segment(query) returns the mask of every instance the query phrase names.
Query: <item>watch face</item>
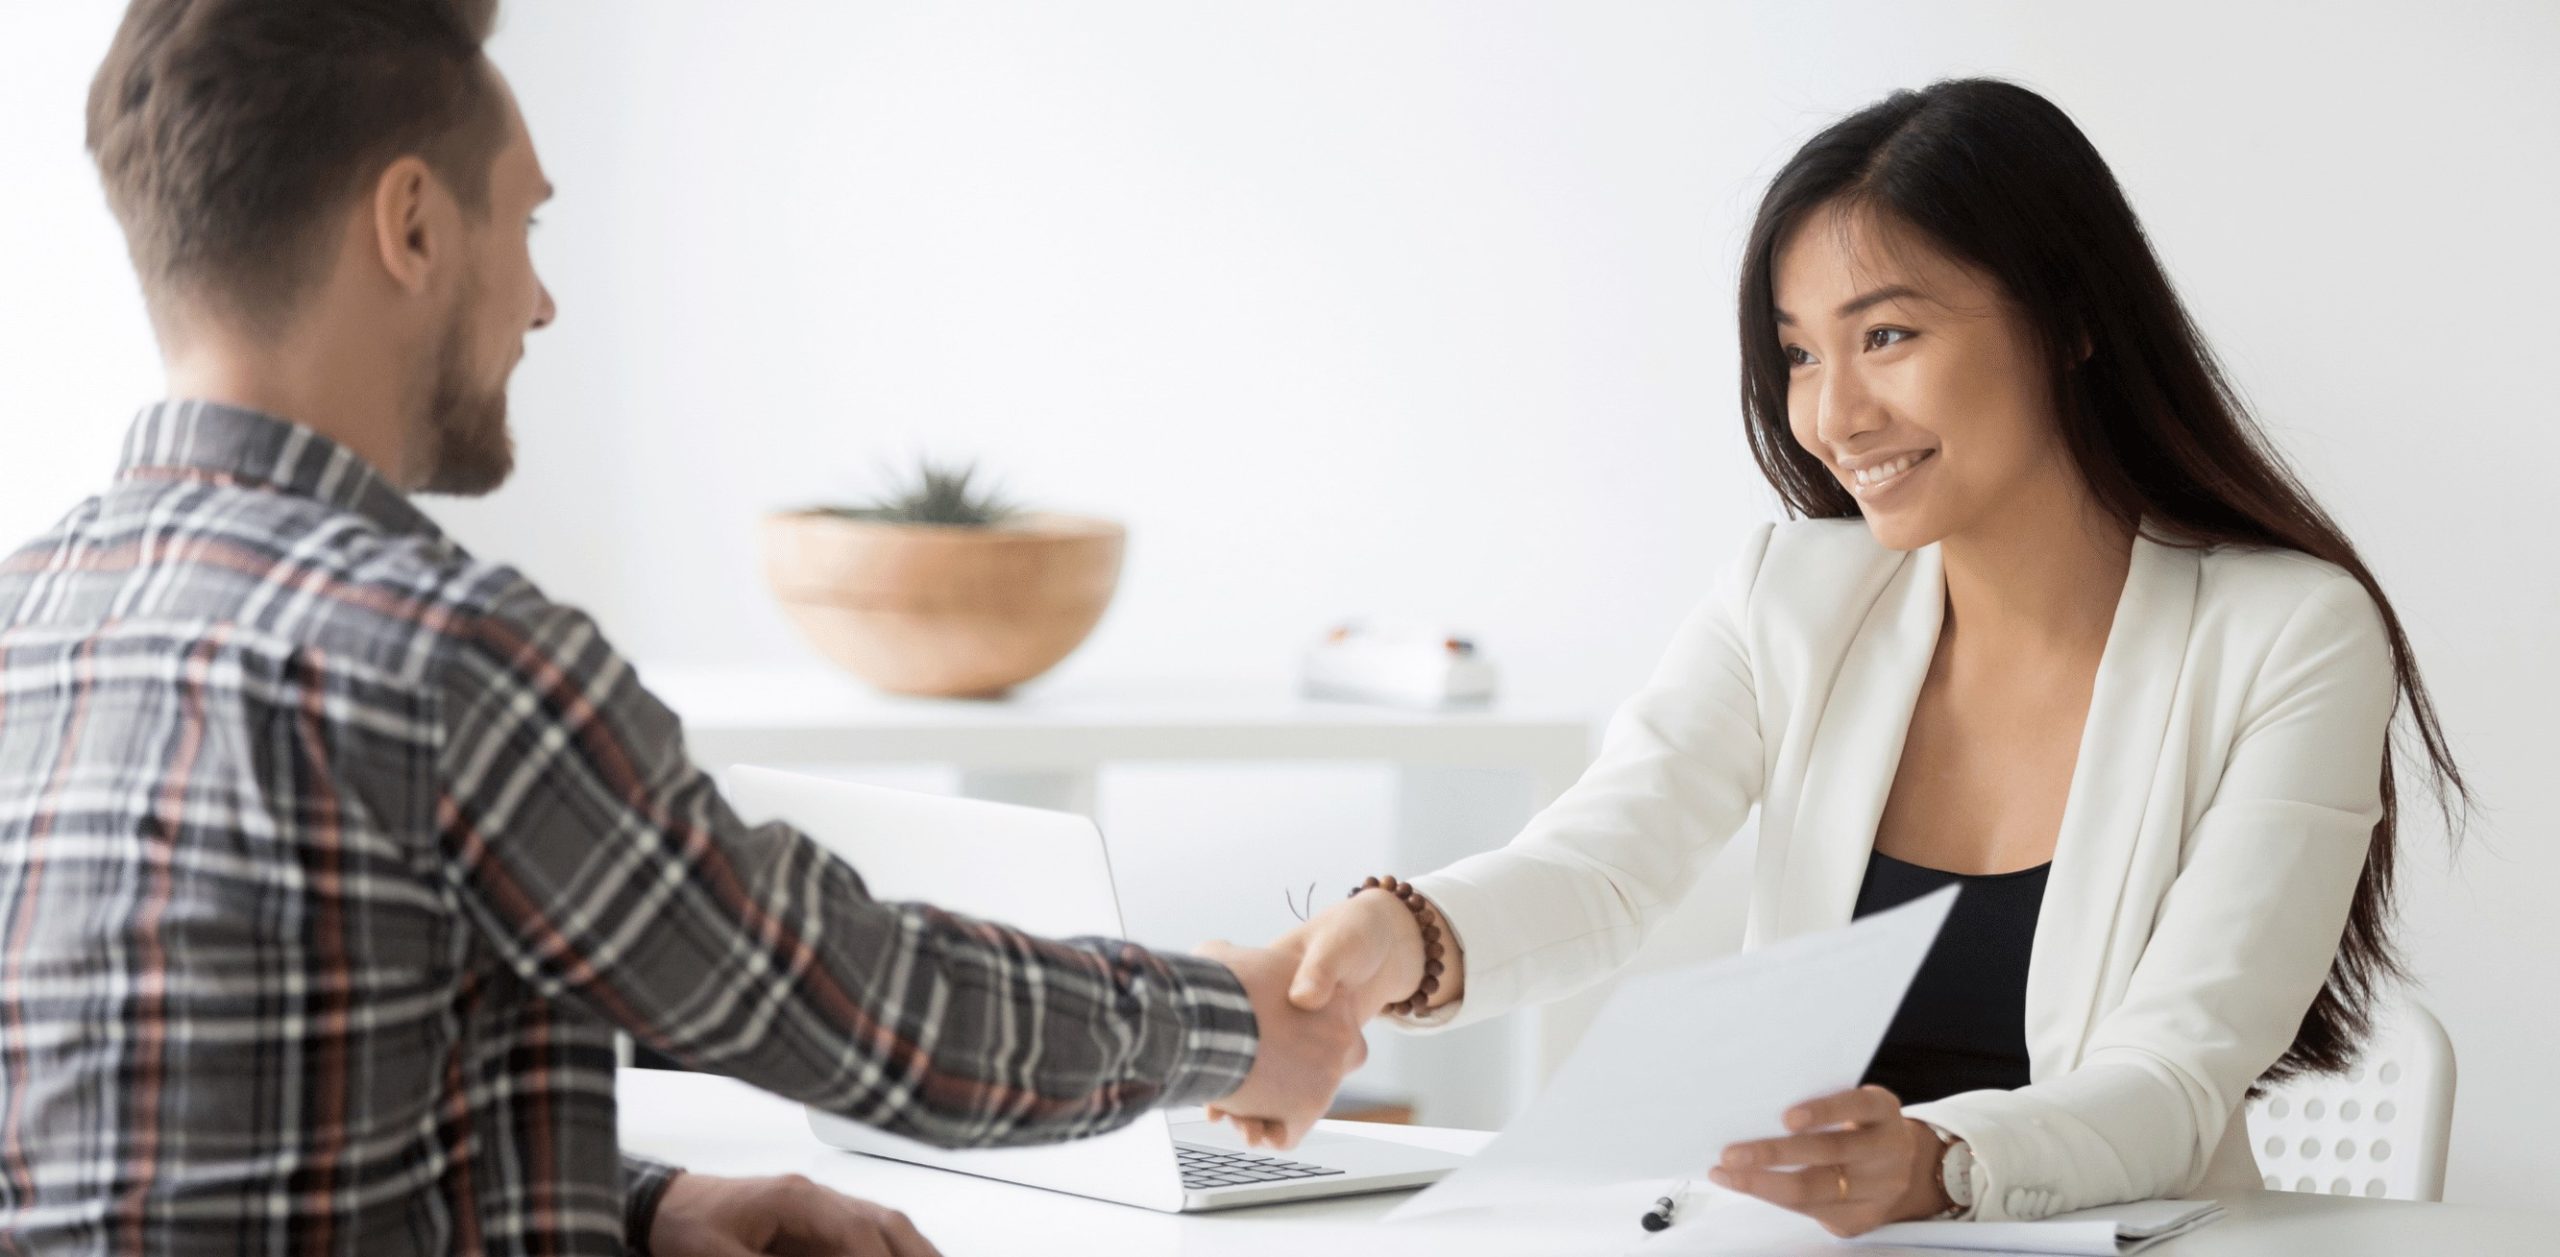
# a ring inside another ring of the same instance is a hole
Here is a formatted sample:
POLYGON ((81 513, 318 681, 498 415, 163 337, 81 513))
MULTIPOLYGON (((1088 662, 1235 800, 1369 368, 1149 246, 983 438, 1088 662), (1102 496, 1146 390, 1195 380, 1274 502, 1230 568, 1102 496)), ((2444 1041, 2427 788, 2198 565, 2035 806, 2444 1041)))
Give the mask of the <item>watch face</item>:
POLYGON ((1962 1143, 1952 1143, 1947 1148, 1942 1162, 1941 1177, 1944 1188, 1951 1202, 1959 1206, 1970 1208, 1975 1196, 1971 1173, 1973 1160, 1968 1146, 1962 1143))

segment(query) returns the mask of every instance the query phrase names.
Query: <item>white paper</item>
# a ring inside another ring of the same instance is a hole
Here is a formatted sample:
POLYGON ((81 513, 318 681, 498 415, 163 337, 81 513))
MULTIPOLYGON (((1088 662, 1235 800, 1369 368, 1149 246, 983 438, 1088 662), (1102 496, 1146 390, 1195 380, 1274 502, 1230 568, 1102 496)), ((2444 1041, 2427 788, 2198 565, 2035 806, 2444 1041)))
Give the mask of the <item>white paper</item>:
POLYGON ((1910 1222, 1883 1226, 1848 1241, 1855 1245, 1885 1245, 2000 1252, 2110 1257, 2133 1253, 2216 1220, 2222 1215, 2221 1205, 2211 1201, 2150 1200, 2092 1208, 2027 1222, 1910 1222))
MULTIPOLYGON (((1957 892, 1952 886, 1842 928, 1784 941, 1708 965, 1628 978, 1600 1012, 1579 1047, 1522 1116, 1457 1171, 1390 1213, 1389 1222, 1455 1209, 1498 1206, 1560 1190, 1702 1176, 1730 1143, 1785 1135, 1781 1114, 1794 1103, 1856 1088, 1957 892)), ((1635 1200, 1631 1219, 1651 1201, 1635 1200)))
POLYGON ((1701 1183, 1682 1197, 1670 1229, 1643 1237, 1624 1249, 1621 1257, 1945 1257, 1944 1251, 1912 1247, 1867 1248, 1853 1254, 1811 1218, 1738 1193, 1732 1193, 1701 1183))
MULTIPOLYGON (((1418 1257, 1621 1257, 1630 1240, 1643 1235, 1638 1218, 1646 1204, 1593 1196, 1544 1198, 1503 1212, 1455 1211, 1396 1225, 1392 1232, 1394 1251, 1418 1257)), ((1324 1210, 1305 1211, 1280 1206, 1186 1216, 1181 1240, 1162 1251, 1230 1257, 1311 1257, 1380 1251, 1378 1222, 1330 1219, 1324 1210)), ((1836 1252, 1824 1257, 1874 1257, 1836 1252)))

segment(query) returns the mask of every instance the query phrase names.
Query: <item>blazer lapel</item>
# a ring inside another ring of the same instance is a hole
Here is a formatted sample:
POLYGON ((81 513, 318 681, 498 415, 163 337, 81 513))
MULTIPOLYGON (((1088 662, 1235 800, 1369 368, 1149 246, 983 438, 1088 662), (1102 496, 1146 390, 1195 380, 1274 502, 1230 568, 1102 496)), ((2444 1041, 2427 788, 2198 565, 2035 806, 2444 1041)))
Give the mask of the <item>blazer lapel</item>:
POLYGON ((1909 554, 1892 572, 1849 643, 1821 711, 1804 772, 1802 793, 1784 853, 1773 917, 1757 941, 1770 941, 1848 923, 1914 711, 1943 624, 1945 596, 1941 549, 1933 543, 1909 554))
MULTIPOLYGON (((2128 934, 2117 918, 2140 840, 2150 830, 2182 827, 2182 781, 2160 782, 2160 769, 2190 634, 2200 569, 2196 552, 2137 538, 2094 685, 2030 958, 2026 1029, 2033 1077, 2046 1078, 2074 1067, 2102 994, 2122 987, 2133 957, 2146 922, 2128 934)), ((1944 620, 1943 556, 1934 544, 1913 552, 1892 571, 1845 650, 1807 756, 1802 792, 1785 844, 1766 920, 1752 921, 1752 945, 1848 923, 1944 620)))
POLYGON ((2196 551, 2156 543, 2137 535, 2132 561, 2097 674, 2031 952, 2027 989, 2027 1037, 2033 1078, 2045 1079, 2075 1066, 2103 994, 2122 987, 2149 921, 2119 922, 2120 907, 2133 874, 2133 856, 2146 832, 2165 828, 2172 843, 2182 829, 2184 780, 2161 781, 2162 758, 2180 685, 2198 590, 2200 562, 2196 551))

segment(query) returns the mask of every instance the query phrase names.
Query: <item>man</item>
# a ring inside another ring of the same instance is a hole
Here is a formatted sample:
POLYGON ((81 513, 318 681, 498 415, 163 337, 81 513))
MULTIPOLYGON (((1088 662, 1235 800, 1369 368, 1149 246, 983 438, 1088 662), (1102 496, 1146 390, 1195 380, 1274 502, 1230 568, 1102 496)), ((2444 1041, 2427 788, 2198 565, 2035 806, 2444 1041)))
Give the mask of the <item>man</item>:
POLYGON ((481 52, 496 0, 134 0, 91 90, 88 143, 130 245, 168 371, 168 397, 134 422, 115 484, 0 565, 0 1252, 121 1253, 931 1253, 903 1218, 795 1180, 718 1181, 617 1154, 612 1032, 686 1063, 938 1145, 995 1145, 1069 1139, 1114 1129, 1151 1105, 1207 1102, 1302 1133, 1363 1053, 1355 1010, 1291 1008, 1287 957, 1221 949, 1219 963, 1105 940, 1051 941, 866 894, 859 877, 785 825, 747 826, 684 756, 679 728, 587 618, 442 536, 406 495, 491 491, 511 469, 504 386, 529 332, 556 314, 526 250, 532 210, 551 193, 509 89, 481 52))

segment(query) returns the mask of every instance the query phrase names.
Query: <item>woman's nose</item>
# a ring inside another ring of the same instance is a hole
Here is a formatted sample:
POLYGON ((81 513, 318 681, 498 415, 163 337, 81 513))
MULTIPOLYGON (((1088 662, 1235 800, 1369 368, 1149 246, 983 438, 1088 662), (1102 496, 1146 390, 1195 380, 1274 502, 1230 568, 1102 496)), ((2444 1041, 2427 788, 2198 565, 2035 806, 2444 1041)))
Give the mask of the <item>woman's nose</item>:
POLYGON ((1817 397, 1816 434, 1826 443, 1836 447, 1848 446, 1854 436, 1880 426, 1880 418, 1873 398, 1854 371, 1834 371, 1825 373, 1817 397))

